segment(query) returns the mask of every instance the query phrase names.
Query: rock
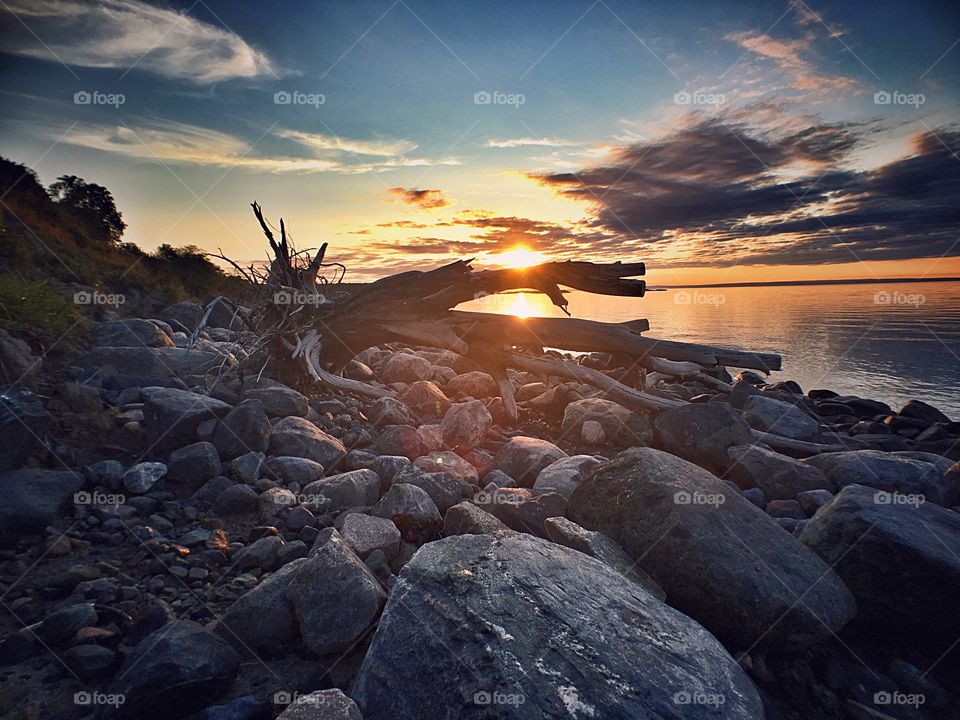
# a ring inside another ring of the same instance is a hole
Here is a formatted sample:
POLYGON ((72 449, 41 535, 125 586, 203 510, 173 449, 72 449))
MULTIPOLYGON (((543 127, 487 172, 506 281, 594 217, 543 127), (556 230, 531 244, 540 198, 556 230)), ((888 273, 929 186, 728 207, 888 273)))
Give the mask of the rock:
POLYGON ((150 491, 155 484, 167 474, 167 465, 160 462, 144 462, 133 466, 124 473, 122 480, 124 488, 132 494, 144 494, 150 491))
POLYGON ((819 424, 796 405, 769 397, 759 395, 748 398, 744 406, 744 420, 753 428, 785 437, 806 441, 815 441, 819 436, 819 424))
POLYGON ((279 487, 271 487, 264 491, 259 498, 259 516, 262 521, 268 521, 283 515, 285 511, 293 507, 297 504, 297 498, 292 491, 279 487))
POLYGON ((351 507, 372 505, 377 502, 379 495, 380 479, 375 472, 369 469, 360 469, 320 479, 303 487, 302 496, 305 504, 331 510, 343 510, 351 507))
POLYGON ((344 521, 341 533, 343 538, 359 557, 365 558, 371 553, 377 550, 383 552, 388 561, 397 555, 401 540, 400 532, 392 521, 384 518, 376 517, 360 513, 350 513, 344 521))
POLYGON ((222 615, 217 623, 215 631, 241 652, 248 648, 255 653, 273 657, 288 653, 299 641, 299 625, 292 605, 287 598, 288 588, 305 562, 305 559, 295 559, 284 565, 278 570, 268 575, 257 585, 239 597, 222 615))
POLYGON ((46 645, 54 645, 65 642, 71 638, 81 629, 95 625, 98 618, 97 613, 92 603, 80 603, 62 607, 47 615, 42 622, 34 631, 37 638, 46 645))
POLYGON ((302 417, 307 415, 309 407, 307 397, 287 386, 278 385, 266 388, 256 388, 245 391, 242 396, 242 400, 259 400, 262 404, 265 412, 270 416, 279 417, 297 416, 302 417))
POLYGON ((195 490, 206 481, 220 474, 222 470, 222 466, 218 452, 214 445, 208 442, 200 442, 180 448, 170 454, 167 465, 167 478, 169 482, 176 484, 183 485, 195 490))
POLYGON ((529 489, 521 488, 517 489, 498 489, 491 493, 481 492, 473 500, 499 519, 515 531, 528 533, 547 538, 544 523, 547 518, 562 515, 566 512, 567 498, 557 493, 549 492, 534 496, 529 489))
POLYGON ((130 318, 103 323, 95 327, 93 334, 94 341, 98 347, 149 347, 154 348, 173 347, 174 343, 162 329, 148 320, 136 318, 130 318))
POLYGON ((258 568, 269 571, 278 567, 277 554, 284 542, 282 538, 276 535, 268 535, 257 540, 245 548, 237 555, 236 560, 237 567, 242 570, 248 570, 258 568))
POLYGON ((160 319, 170 324, 175 328, 179 327, 188 332, 193 332, 199 324, 204 312, 204 308, 200 304, 195 302, 184 301, 173 304, 161 311, 158 315, 160 319))
POLYGON ((331 528, 321 532, 309 556, 289 586, 287 596, 296 613, 304 645, 317 655, 342 653, 352 648, 376 620, 384 606, 385 594, 379 582, 339 534, 331 528))
POLYGON ((458 481, 474 485, 478 483, 479 476, 475 467, 455 453, 448 451, 440 451, 430 453, 414 461, 414 465, 427 473, 436 474, 441 473, 458 481))
POLYGON ((472 534, 496 536, 515 533, 496 517, 478 507, 473 502, 463 501, 447 509, 445 514, 442 534, 446 537, 456 535, 472 534))
POLYGON ((796 498, 807 517, 814 515, 819 509, 828 503, 834 497, 833 493, 827 490, 812 490, 802 492, 797 494, 796 498))
MULTIPOLYGON (((641 415, 637 415, 632 411, 612 401, 600 398, 587 398, 571 402, 565 409, 561 426, 563 436, 572 438, 583 437, 583 425, 587 422, 598 423, 602 429, 604 438, 611 443, 630 445, 647 445, 652 439, 652 430, 648 421, 641 415)), ((590 442, 584 437, 584 441, 591 445, 601 444, 602 440, 590 442)))
POLYGON ((943 423, 947 424, 952 421, 938 409, 926 403, 919 400, 912 400, 907 402, 899 412, 900 416, 912 418, 923 421, 931 425, 935 423, 943 423))
POLYGON ((422 439, 417 429, 408 425, 393 425, 387 427, 382 431, 375 444, 376 451, 382 454, 400 456, 413 460, 420 456, 422 449, 422 439))
POLYGON ((375 427, 384 427, 390 425, 409 425, 413 426, 417 424, 406 405, 392 397, 383 397, 377 399, 372 405, 367 416, 375 427))
POLYGON ((797 500, 773 500, 766 504, 765 512, 772 517, 779 519, 787 518, 797 520, 802 520, 806 518, 806 514, 797 500))
POLYGON ((168 451, 193 443, 196 439, 198 426, 205 420, 222 417, 230 411, 230 406, 222 401, 196 393, 170 388, 149 387, 142 389, 145 400, 143 408, 144 420, 148 440, 152 447, 159 452, 168 451))
POLYGON ((729 448, 736 445, 751 445, 754 441, 749 427, 730 405, 720 402, 712 402, 682 406, 662 412, 654 421, 654 430, 657 444, 662 449, 692 462, 721 476, 729 467, 731 462, 727 452, 729 448))
POLYGON ((867 632, 875 634, 878 626, 885 633, 896 633, 913 649, 922 649, 937 659, 960 634, 960 618, 955 611, 956 600, 960 595, 960 515, 931 503, 895 502, 895 497, 862 485, 847 485, 808 522, 801 535, 801 540, 834 568, 856 596, 860 617, 867 632))
POLYGON ((584 479, 587 472, 600 462, 594 457, 589 455, 577 455, 559 459, 541 470, 533 486, 534 494, 540 494, 546 492, 557 492, 569 498, 573 491, 584 479))
POLYGON ((410 484, 420 488, 425 491, 441 513, 462 500, 472 494, 475 489, 474 485, 446 472, 428 472, 415 464, 407 467, 398 473, 393 482, 410 484))
POLYGON ((441 425, 443 444, 450 449, 464 448, 474 448, 481 444, 485 433, 492 425, 492 417, 483 402, 479 400, 453 404, 443 418, 441 425))
POLYGON ((446 387, 448 392, 455 397, 464 397, 468 396, 477 399, 489 398, 499 394, 497 383, 490 374, 480 371, 471 371, 456 376, 449 380, 446 387))
POLYGON ((592 420, 587 420, 582 423, 580 431, 580 438, 582 442, 589 446, 597 446, 607 442, 607 436, 603 427, 599 422, 592 420))
POLYGON ((80 414, 91 414, 100 412, 103 408, 103 402, 97 388, 86 384, 68 382, 58 385, 57 395, 60 400, 70 411, 80 414))
POLYGON ((549 518, 543 523, 547 536, 551 541, 572 549, 599 560, 630 580, 637 583, 660 600, 665 600, 666 595, 662 588, 618 545, 609 537, 601 533, 588 530, 562 516, 549 518))
POLYGON ((118 374, 151 378, 173 378, 204 374, 217 369, 224 363, 224 356, 220 353, 209 350, 191 349, 172 347, 153 348, 149 347, 101 347, 82 354, 75 359, 78 367, 103 370, 110 368, 118 374))
POLYGON ((6 330, 0 329, 0 384, 7 386, 13 386, 24 383, 31 383, 41 368, 42 361, 34 356, 30 347, 24 340, 11 336, 6 330))
POLYGON ((60 510, 66 507, 83 485, 83 476, 74 472, 24 468, 0 473, 0 545, 13 545, 24 535, 39 532, 54 523, 60 510))
POLYGON ((346 453, 346 449, 340 440, 322 431, 306 419, 297 417, 286 417, 274 426, 270 442, 270 454, 309 458, 321 464, 328 471, 336 466, 346 453))
POLYGON ((379 374, 381 379, 385 384, 398 383, 412 383, 423 380, 429 380, 432 374, 432 367, 429 361, 421 357, 402 352, 398 352, 391 355, 381 369, 379 374))
POLYGON ((599 561, 547 541, 524 535, 495 538, 483 535, 461 535, 424 545, 400 573, 356 682, 354 696, 366 720, 424 717, 577 718, 716 718, 716 706, 689 704, 679 713, 675 698, 685 694, 724 698, 723 717, 729 720, 763 718, 762 702, 745 674, 710 633, 599 561), (459 657, 472 658, 469 673, 450 673, 449 646, 457 646, 459 657))
POLYGON ((226 703, 209 707, 199 716, 199 720, 269 720, 272 714, 272 708, 269 702, 263 699, 259 699, 254 696, 248 695, 234 698, 226 703))
POLYGON ((364 720, 356 704, 339 689, 329 689, 298 696, 280 716, 276 720, 364 720))
POLYGON ((228 488, 218 495, 214 503, 214 510, 220 517, 234 517, 246 515, 257 515, 260 505, 260 498, 256 491, 251 485, 237 484, 228 488))
POLYGON ((295 483, 303 487, 322 478, 324 473, 324 467, 315 461, 299 457, 277 456, 267 459, 264 465, 264 474, 269 477, 273 477, 285 484, 291 484, 295 483))
POLYGON ((0 471, 18 467, 33 451, 52 426, 52 419, 43 406, 38 397, 24 387, 12 390, 0 390, 0 471))
POLYGON ((180 620, 170 626, 161 627, 138 644, 125 659, 109 692, 122 694, 126 701, 116 709, 115 715, 127 718, 161 719, 176 718, 195 712, 205 707, 229 687, 238 672, 240 656, 223 640, 192 621, 180 620))
POLYGON ((229 411, 213 432, 212 442, 222 458, 229 460, 251 452, 264 452, 268 450, 273 429, 261 402, 255 399, 250 399, 242 402, 229 411))
POLYGON ((794 499, 798 493, 813 490, 829 490, 834 487, 833 483, 817 468, 776 452, 764 445, 753 444, 732 446, 727 453, 732 463, 725 476, 744 489, 756 487, 761 489, 767 499, 794 499))
POLYGON ((404 483, 394 483, 390 489, 376 504, 372 512, 376 516, 390 519, 400 531, 403 541, 418 544, 437 537, 442 526, 442 520, 438 509, 427 493, 419 487, 404 483))
POLYGON ((854 615, 855 605, 849 591, 827 565, 779 527, 778 523, 709 472, 672 455, 649 448, 634 448, 595 468, 588 479, 576 489, 570 499, 569 516, 576 524, 607 534, 664 588, 672 606, 700 622, 731 648, 764 647, 797 647, 810 644, 836 632, 854 615))
POLYGON ((372 468, 378 475, 381 479, 382 483, 389 485, 398 472, 412 463, 408 458, 400 456, 381 455, 376 457, 373 462, 372 468))
POLYGON ((864 485, 888 492, 910 495, 922 495, 926 500, 944 505, 950 493, 949 484, 935 464, 924 461, 874 450, 856 450, 821 454, 805 459, 806 463, 819 469, 839 489, 851 484, 864 485))
POLYGON ((496 456, 496 467, 517 481, 518 485, 525 487, 531 487, 537 478, 541 470, 558 460, 568 455, 555 445, 545 440, 529 437, 519 436, 512 438, 502 445, 496 456))
POLYGON ((89 680, 103 674, 113 666, 117 658, 116 653, 108 648, 91 644, 85 644, 68 648, 63 654, 63 660, 69 668, 83 680, 89 680))
POLYGON ((411 384, 401 396, 402 403, 413 409, 424 418, 443 418, 452 404, 449 398, 432 382, 425 380, 420 380, 411 384))

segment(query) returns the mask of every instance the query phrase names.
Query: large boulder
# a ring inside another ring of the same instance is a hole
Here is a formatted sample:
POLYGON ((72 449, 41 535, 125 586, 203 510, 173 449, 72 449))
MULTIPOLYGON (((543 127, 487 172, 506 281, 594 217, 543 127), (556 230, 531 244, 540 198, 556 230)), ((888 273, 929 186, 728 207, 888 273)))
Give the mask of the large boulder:
POLYGON ((568 498, 575 489, 585 478, 588 471, 599 463, 598 459, 589 455, 577 455, 559 459, 541 470, 533 486, 534 493, 557 492, 568 498))
POLYGON ((83 475, 74 472, 24 468, 0 473, 0 545, 13 545, 24 534, 40 532, 47 526, 53 524, 60 509, 65 507, 83 485, 83 475))
POLYGON ((483 402, 479 400, 474 400, 467 402, 453 404, 446 413, 441 424, 441 428, 443 443, 446 447, 454 449, 462 448, 471 449, 480 445, 486 432, 492 424, 492 417, 483 402))
POLYGON ((346 448, 340 440, 324 432, 307 419, 299 417, 287 417, 274 425, 270 443, 270 455, 304 457, 319 463, 329 470, 336 466, 346 454, 346 448))
POLYGON ((320 479, 303 486, 301 496, 305 504, 323 509, 342 510, 352 507, 374 505, 379 497, 380 477, 371 469, 359 469, 320 479))
POLYGON ((652 439, 652 431, 646 418, 612 401, 600 398, 586 398, 569 403, 564 411, 561 429, 563 436, 571 439, 582 438, 584 422, 595 422, 601 426, 605 440, 608 444, 644 445, 649 444, 652 439))
POLYGON ((819 423, 794 404, 762 395, 748 397, 744 406, 744 420, 753 428, 785 437, 806 441, 816 440, 819 435, 819 423))
POLYGON ((156 324, 147 320, 136 318, 130 318, 103 323, 97 326, 93 332, 94 341, 98 347, 173 347, 174 343, 166 333, 156 324))
POLYGON ((432 367, 429 361, 424 358, 409 353, 399 352, 393 354, 384 364, 379 373, 382 381, 387 384, 396 383, 413 383, 417 381, 430 379, 432 372, 432 367))
POLYGON ((567 456, 565 452, 549 441, 530 437, 520 436, 512 438, 502 445, 496 456, 495 467, 516 480, 519 485, 526 487, 531 487, 542 470, 556 461, 567 456))
POLYGON ((225 416, 231 409, 230 405, 220 400, 195 393, 172 388, 148 387, 142 390, 145 400, 143 410, 145 426, 148 440, 152 447, 159 452, 171 450, 193 443, 197 438, 197 429, 201 422, 225 416))
POLYGON ((229 687, 236 676, 241 658, 224 640, 192 621, 180 620, 173 624, 160 627, 137 644, 126 658, 108 692, 123 695, 126 700, 110 714, 116 717, 152 720, 179 718, 198 711, 208 705, 229 687))
POLYGON ((209 350, 191 349, 172 347, 155 348, 149 347, 102 347, 84 353, 77 358, 76 363, 79 367, 102 369, 111 368, 120 374, 156 378, 167 378, 200 375, 218 368, 224 363, 225 355, 209 350))
POLYGON ((251 452, 264 452, 268 450, 273 429, 261 401, 256 399, 249 399, 240 403, 230 411, 216 427, 212 437, 213 444, 224 459, 232 459, 251 452))
POLYGON ((717 477, 697 466, 660 450, 634 447, 596 468, 571 496, 568 516, 579 525, 609 535, 665 589, 671 605, 702 623, 731 648, 804 646, 837 632, 856 611, 852 595, 832 570, 770 517, 717 477))
POLYGON ((723 717, 730 720, 763 718, 762 704, 750 680, 712 635, 603 563, 561 546, 523 534, 498 538, 485 535, 460 535, 423 546, 401 572, 391 592, 380 625, 358 675, 354 696, 366 720, 472 717, 523 718, 716 718, 722 701, 723 717), (450 647, 469 666, 469 672, 451 672, 450 647), (689 696, 713 698, 714 702, 677 705, 689 696))
POLYGON ((834 484, 818 468, 776 452, 766 446, 758 444, 732 446, 727 452, 732 462, 731 466, 725 477, 731 479, 744 489, 761 488, 767 500, 793 500, 799 493, 814 490, 834 490, 834 484))
POLYGON ((910 495, 922 495, 924 499, 943 505, 950 495, 950 485, 936 464, 911 457, 874 450, 855 450, 820 454, 806 459, 806 463, 820 470, 838 489, 853 484, 864 485, 888 492, 910 495))
POLYGON ((39 398, 30 391, 24 388, 0 391, 0 471, 18 467, 38 445, 40 440, 48 431, 52 424, 52 419, 43 406, 39 398))
POLYGON ((418 544, 437 537, 442 527, 441 515, 436 505, 427 493, 419 487, 406 483, 395 483, 376 504, 372 514, 392 520, 401 533, 404 541, 418 544))
POLYGON ((170 324, 178 329, 182 328, 189 332, 193 332, 199 324, 204 312, 204 308, 199 303, 188 301, 184 301, 173 304, 161 311, 158 315, 159 319, 170 324))
POLYGON ((960 595, 960 514, 931 503, 903 502, 904 498, 861 485, 847 485, 809 521, 800 536, 801 541, 832 566, 854 593, 867 632, 872 633, 879 627, 886 633, 894 632, 907 640, 911 648, 932 650, 932 657, 939 657, 960 635, 960 618, 955 609, 960 595))
POLYGON ((717 474, 722 474, 729 468, 731 461, 726 451, 732 446, 753 444, 753 437, 750 428, 729 404, 718 402, 689 404, 664 411, 654 420, 654 430, 657 444, 661 449, 695 463, 717 474))
POLYGON ((318 536, 307 560, 296 574, 287 591, 287 596, 297 616, 303 643, 309 650, 320 656, 349 651, 377 619, 384 605, 385 594, 379 582, 335 529, 327 528, 318 536))

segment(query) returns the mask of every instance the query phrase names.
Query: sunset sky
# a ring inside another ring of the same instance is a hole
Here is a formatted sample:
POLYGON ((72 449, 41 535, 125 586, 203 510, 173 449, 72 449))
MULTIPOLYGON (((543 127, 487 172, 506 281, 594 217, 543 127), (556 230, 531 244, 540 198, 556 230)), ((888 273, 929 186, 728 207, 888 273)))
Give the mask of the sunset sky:
POLYGON ((272 219, 282 215, 300 247, 331 243, 327 257, 349 266, 348 279, 360 280, 464 257, 496 265, 504 252, 528 251, 559 259, 646 261, 653 285, 795 279, 960 275, 960 6, 950 2, 647 2, 563 0, 548 3, 397 0, 314 2, 0 0, 0 154, 34 168, 45 185, 66 172, 109 187, 129 226, 125 238, 151 250, 162 243, 193 244, 243 260, 262 259, 266 248, 248 204, 257 199, 272 219))

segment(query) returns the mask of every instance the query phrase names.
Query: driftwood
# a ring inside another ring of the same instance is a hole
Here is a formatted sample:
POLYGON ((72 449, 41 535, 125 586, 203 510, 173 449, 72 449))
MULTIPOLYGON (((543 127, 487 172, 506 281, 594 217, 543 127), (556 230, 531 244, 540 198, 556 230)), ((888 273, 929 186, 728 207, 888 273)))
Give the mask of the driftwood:
POLYGON ((563 377, 595 386, 616 402, 637 410, 658 411, 684 403, 630 386, 601 371, 542 354, 545 348, 583 353, 604 352, 651 373, 647 378, 696 379, 723 390, 730 386, 705 374, 705 369, 729 366, 768 371, 780 369, 779 355, 652 338, 643 334, 650 329, 646 320, 610 323, 569 317, 568 302, 560 286, 611 296, 642 297, 646 291, 644 263, 549 262, 524 268, 475 271, 470 260, 457 260, 433 270, 404 272, 367 284, 343 284, 346 268, 337 263, 325 263, 326 243, 314 253, 296 250, 281 219, 278 238, 256 202, 252 208, 273 253, 267 270, 251 266, 246 270, 229 261, 260 290, 258 303, 248 319, 255 333, 301 362, 314 380, 343 392, 372 397, 392 396, 391 390, 342 377, 343 368, 367 347, 396 343, 442 348, 475 359, 497 380, 506 411, 515 418, 517 410, 507 367, 563 377), (545 294, 568 318, 520 317, 455 310, 461 304, 489 294, 525 289, 545 294), (332 281, 319 273, 329 267, 337 268, 332 281))

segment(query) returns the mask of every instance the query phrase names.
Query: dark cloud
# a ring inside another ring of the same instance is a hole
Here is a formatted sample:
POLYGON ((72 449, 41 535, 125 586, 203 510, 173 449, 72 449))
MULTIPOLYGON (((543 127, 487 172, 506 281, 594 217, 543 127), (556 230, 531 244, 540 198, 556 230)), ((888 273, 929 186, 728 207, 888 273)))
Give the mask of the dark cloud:
POLYGON ((650 251, 683 250, 694 266, 763 263, 826 263, 939 256, 951 252, 960 232, 960 128, 943 128, 918 134, 908 156, 866 172, 849 169, 851 152, 868 142, 872 131, 862 124, 815 124, 799 130, 762 131, 743 122, 720 117, 701 121, 658 142, 629 145, 612 154, 610 163, 575 173, 541 174, 534 178, 566 196, 589 202, 599 242, 590 250, 611 252, 617 243, 642 244, 650 251))
POLYGON ((396 187, 388 189, 390 192, 400 198, 403 203, 416 206, 422 209, 433 209, 445 207, 449 204, 441 190, 435 189, 417 189, 409 188, 396 187))

